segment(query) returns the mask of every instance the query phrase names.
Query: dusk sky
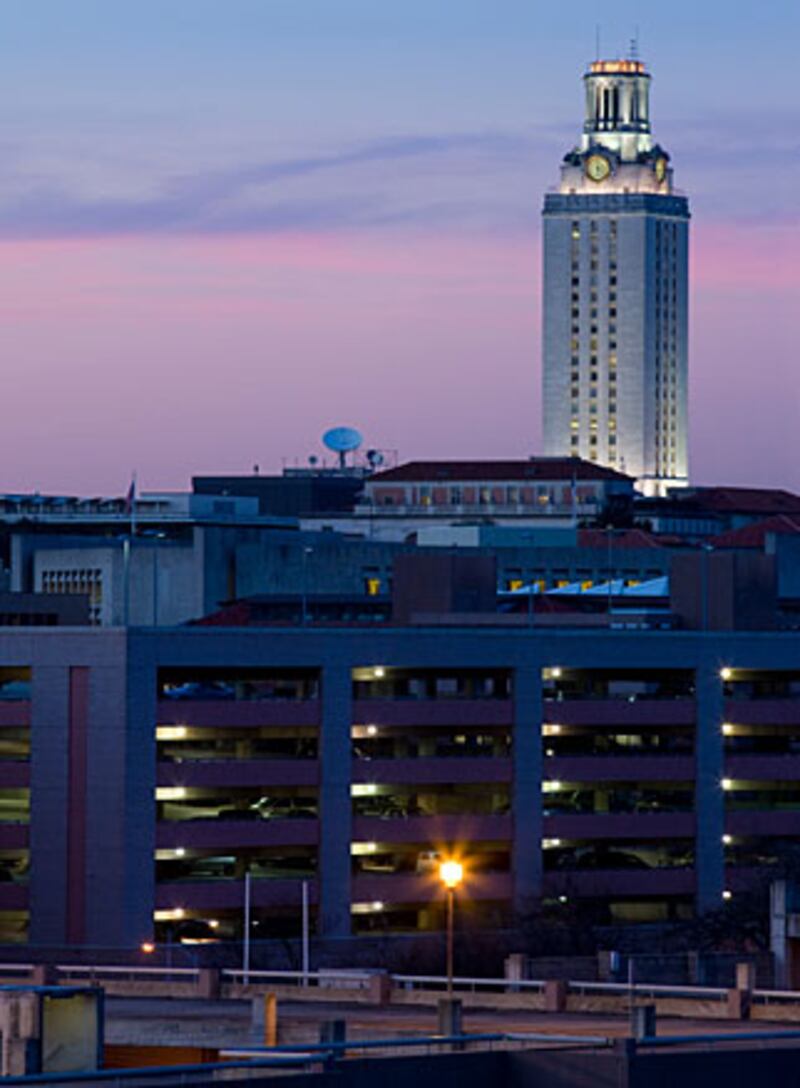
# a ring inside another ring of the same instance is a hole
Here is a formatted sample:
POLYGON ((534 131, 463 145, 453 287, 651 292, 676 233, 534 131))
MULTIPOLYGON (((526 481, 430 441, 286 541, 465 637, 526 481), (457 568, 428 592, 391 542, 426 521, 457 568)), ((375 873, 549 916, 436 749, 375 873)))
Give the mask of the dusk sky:
POLYGON ((800 382, 797 325, 800 306, 800 104, 797 81, 800 5, 794 0, 736 4, 716 0, 669 3, 512 0, 28 0, 4 0, 0 9, 0 297, 4 419, 0 490, 122 495, 135 468, 141 490, 185 488, 192 473, 271 471, 320 451, 319 435, 332 424, 355 425, 370 445, 398 451, 399 457, 525 457, 540 450, 540 211, 544 191, 557 181, 559 159, 577 141, 582 117, 581 73, 594 54, 595 25, 601 22, 601 54, 623 56, 638 24, 641 55, 653 74, 652 113, 655 136, 673 157, 676 184, 691 200, 691 473, 693 481, 800 488, 800 382))

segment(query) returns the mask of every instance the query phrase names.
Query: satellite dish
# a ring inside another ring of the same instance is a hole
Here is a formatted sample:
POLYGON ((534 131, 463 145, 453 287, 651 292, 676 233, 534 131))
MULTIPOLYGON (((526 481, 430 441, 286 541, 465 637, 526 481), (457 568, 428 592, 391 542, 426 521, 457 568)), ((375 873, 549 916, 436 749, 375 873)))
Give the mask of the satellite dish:
POLYGON ((339 464, 342 469, 345 465, 346 454, 359 448, 363 440, 361 435, 356 429, 345 426, 330 428, 323 436, 324 445, 339 456, 339 464))
POLYGON ((375 449, 371 449, 366 452, 366 459, 371 468, 376 469, 384 463, 384 454, 380 451, 375 449))

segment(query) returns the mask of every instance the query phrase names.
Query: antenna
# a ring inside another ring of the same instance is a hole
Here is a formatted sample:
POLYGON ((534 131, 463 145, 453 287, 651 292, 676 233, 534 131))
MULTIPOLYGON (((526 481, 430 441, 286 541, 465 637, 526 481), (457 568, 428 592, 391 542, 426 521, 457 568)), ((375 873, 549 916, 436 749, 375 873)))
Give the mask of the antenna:
POLYGON ((634 61, 639 60, 639 28, 637 25, 634 30, 634 36, 630 39, 629 55, 629 59, 634 61))
POLYGON ((599 61, 600 59, 601 27, 599 23, 595 27, 595 60, 599 61))

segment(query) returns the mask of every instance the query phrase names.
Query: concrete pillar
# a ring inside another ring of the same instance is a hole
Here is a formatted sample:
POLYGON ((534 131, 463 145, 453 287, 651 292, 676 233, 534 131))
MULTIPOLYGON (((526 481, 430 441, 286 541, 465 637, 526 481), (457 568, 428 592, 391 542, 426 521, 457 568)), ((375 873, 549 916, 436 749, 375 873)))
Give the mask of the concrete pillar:
POLYGON ((741 962, 736 964, 736 989, 745 992, 752 993, 756 986, 756 965, 751 962, 741 962))
POLYGON ((696 826, 695 836, 696 906, 698 914, 720 908, 723 903, 722 895, 724 888, 724 853, 722 841, 724 830, 724 792, 722 788, 724 773, 724 755, 722 727, 724 715, 723 689, 717 661, 703 663, 696 671, 696 773, 695 800, 696 826))
POLYGON ((319 934, 326 937, 350 936, 351 930, 351 847, 352 831, 351 770, 352 682, 350 663, 325 666, 322 677, 322 708, 319 745, 320 757, 319 830, 319 934))
MULTIPOLYGON (((523 953, 512 953, 505 958, 504 965, 504 978, 510 982, 514 982, 524 980, 529 977, 529 957, 523 953)), ((519 988, 511 987, 512 992, 519 988)))
POLYGON ((220 996, 221 975, 218 968, 200 968, 198 972, 196 996, 201 999, 210 1000, 217 1000, 220 996))
POLYGON ((630 1009, 630 1021, 631 1035, 635 1040, 640 1041, 646 1038, 652 1038, 656 1036, 656 1007, 653 1003, 634 1007, 630 1009))
POLYGON ((108 632, 104 655, 91 670, 87 775, 87 874, 86 943, 108 947, 133 947, 152 937, 155 899, 156 764, 157 676, 153 638, 127 631, 108 632))
POLYGON ((448 998, 441 998, 438 1003, 438 1034, 444 1036, 457 1036, 463 1034, 462 1003, 460 999, 448 998))
POLYGON ((726 1009, 726 1019, 743 1020, 750 1018, 751 994, 747 991, 736 989, 729 989, 727 992, 726 1009))
POLYGON ((513 794, 512 798, 513 830, 512 864, 514 909, 518 914, 526 914, 536 907, 542 891, 542 735, 543 704, 541 670, 537 661, 515 670, 513 681, 514 720, 512 749, 513 763, 513 794))
POLYGON ((371 1004, 382 1006, 388 1005, 391 1001, 392 986, 391 977, 387 971, 379 971, 370 975, 368 984, 369 1000, 371 1004))
POLYGON ((560 1013, 565 1011, 567 1002, 567 983, 563 980, 546 980, 544 984, 544 1008, 546 1012, 556 1012, 560 1013))
POLYGON ((32 671, 31 743, 30 791, 31 805, 29 838, 31 856, 37 860, 31 871, 29 892, 30 914, 30 941, 36 945, 62 945, 66 943, 66 926, 68 891, 67 873, 69 793, 68 770, 69 736, 69 696, 70 674, 67 665, 35 664, 32 671))
POLYGON ((58 984, 58 972, 55 965, 47 964, 37 964, 32 967, 29 981, 32 986, 50 986, 58 984))

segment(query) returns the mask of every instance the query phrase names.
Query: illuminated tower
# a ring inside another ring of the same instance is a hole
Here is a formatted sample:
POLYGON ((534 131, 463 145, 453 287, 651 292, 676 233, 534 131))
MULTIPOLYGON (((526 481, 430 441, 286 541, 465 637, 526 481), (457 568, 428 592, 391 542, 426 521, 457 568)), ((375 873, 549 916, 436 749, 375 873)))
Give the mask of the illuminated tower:
POLYGON ((562 161, 560 186, 544 198, 543 378, 544 447, 547 455, 574 454, 635 476, 646 494, 663 494, 667 487, 688 483, 687 350, 688 240, 688 199, 674 192, 668 154, 652 140, 649 116, 649 76, 642 61, 595 61, 585 75, 586 115, 581 142, 562 161))

